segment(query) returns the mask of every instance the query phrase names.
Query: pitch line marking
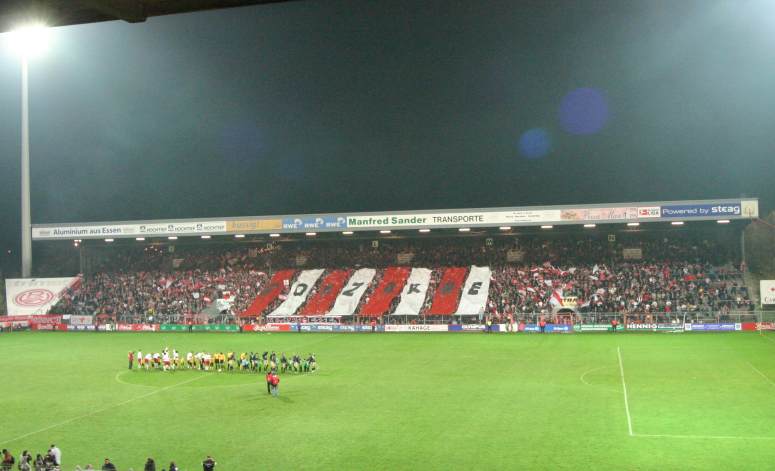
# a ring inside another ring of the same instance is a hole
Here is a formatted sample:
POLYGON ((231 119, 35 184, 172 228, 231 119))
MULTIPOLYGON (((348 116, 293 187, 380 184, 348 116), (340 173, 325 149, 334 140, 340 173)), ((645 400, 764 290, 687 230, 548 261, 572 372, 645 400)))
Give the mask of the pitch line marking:
POLYGON ((580 381, 586 385, 590 386, 594 386, 593 385, 587 382, 584 378, 589 374, 596 371, 606 368, 606 366, 601 366, 599 367, 593 368, 584 372, 580 377, 580 381))
POLYGON ((86 417, 92 416, 110 409, 119 407, 127 404, 178 386, 192 382, 207 377, 203 375, 192 378, 185 381, 161 388, 155 390, 139 396, 131 398, 127 400, 75 417, 66 420, 43 428, 32 432, 27 433, 9 440, 2 441, 1 443, 7 443, 14 442, 21 439, 67 424, 86 417))
POLYGON ((755 371, 761 376, 769 383, 773 386, 775 386, 775 382, 774 382, 751 363, 747 362, 751 368, 755 371))
POLYGON ((158 388, 157 386, 153 386, 141 384, 129 383, 124 381, 120 379, 120 375, 121 376, 127 372, 125 371, 120 371, 115 375, 114 379, 120 384, 132 386, 138 386, 154 388, 158 388))
POLYGON ((629 408, 628 394, 624 376, 622 356, 621 355, 620 347, 617 345, 617 350, 621 380, 623 389, 624 401, 628 426, 628 431, 630 436, 634 436, 633 432, 631 416, 629 408))
POLYGON ((717 436, 695 435, 683 435, 661 434, 643 434, 639 433, 634 435, 635 437, 652 438, 665 438, 688 439, 728 439, 751 440, 775 440, 775 437, 755 436, 717 436))

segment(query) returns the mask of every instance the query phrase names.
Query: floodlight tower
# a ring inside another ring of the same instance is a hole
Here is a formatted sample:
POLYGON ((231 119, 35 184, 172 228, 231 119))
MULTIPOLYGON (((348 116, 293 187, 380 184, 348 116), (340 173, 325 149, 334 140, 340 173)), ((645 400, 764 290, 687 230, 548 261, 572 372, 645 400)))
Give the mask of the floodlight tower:
POLYGON ((13 50, 20 56, 21 62, 21 127, 22 131, 21 140, 21 205, 22 277, 27 278, 31 276, 32 256, 31 226, 29 152, 29 112, 28 89, 28 64, 29 60, 42 54, 48 46, 48 29, 44 24, 36 23, 23 26, 10 33, 10 43, 13 50))

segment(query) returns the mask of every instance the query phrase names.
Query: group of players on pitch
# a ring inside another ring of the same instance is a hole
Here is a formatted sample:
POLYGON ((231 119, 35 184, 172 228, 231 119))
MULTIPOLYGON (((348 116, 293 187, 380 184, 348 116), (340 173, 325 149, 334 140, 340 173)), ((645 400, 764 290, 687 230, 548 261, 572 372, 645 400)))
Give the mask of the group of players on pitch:
POLYGON ((300 373, 313 372, 317 370, 317 365, 315 355, 311 353, 305 358, 295 353, 289 359, 283 352, 278 359, 276 352, 265 351, 260 355, 253 352, 243 352, 238 354, 234 352, 218 352, 214 353, 206 352, 189 352, 183 357, 174 348, 171 353, 169 348, 164 348, 161 353, 156 352, 143 354, 141 350, 128 353, 128 366, 131 371, 136 361, 138 369, 162 371, 174 371, 178 369, 184 369, 205 371, 254 372, 275 372, 279 369, 283 373, 289 372, 300 373))

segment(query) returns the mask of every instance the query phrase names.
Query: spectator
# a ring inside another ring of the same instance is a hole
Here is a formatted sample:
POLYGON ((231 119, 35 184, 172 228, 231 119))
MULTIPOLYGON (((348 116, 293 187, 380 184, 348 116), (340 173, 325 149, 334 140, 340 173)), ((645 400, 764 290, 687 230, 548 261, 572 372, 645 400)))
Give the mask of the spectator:
POLYGON ((50 453, 53 458, 54 464, 57 466, 61 466, 62 462, 61 463, 61 458, 62 454, 60 449, 54 444, 52 444, 50 448, 50 453))
POLYGON ((15 459, 11 453, 7 449, 3 449, 2 452, 3 455, 2 462, 0 462, 0 470, 5 471, 10 471, 15 463, 15 459))
POLYGON ((28 451, 25 449, 19 459, 18 470, 21 471, 32 471, 32 458, 28 451))
POLYGON ((35 471, 45 471, 46 467, 44 458, 41 454, 37 454, 34 463, 34 467, 35 471))

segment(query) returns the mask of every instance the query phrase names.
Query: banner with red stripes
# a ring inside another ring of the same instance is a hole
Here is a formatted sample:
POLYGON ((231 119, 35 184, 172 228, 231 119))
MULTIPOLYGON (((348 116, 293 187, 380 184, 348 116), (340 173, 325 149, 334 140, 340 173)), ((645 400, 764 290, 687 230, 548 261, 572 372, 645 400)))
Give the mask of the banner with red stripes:
POLYGON ((360 315, 368 317, 379 317, 385 314, 388 310, 392 302, 401 292, 410 273, 410 269, 406 267, 389 267, 384 271, 382 279, 372 294, 369 300, 362 308, 360 315))
POLYGON ((290 283, 295 271, 291 269, 279 271, 275 273, 270 281, 269 285, 265 287, 252 303, 244 312, 239 315, 242 317, 255 317, 261 315, 265 309, 283 293, 288 290, 290 283))

